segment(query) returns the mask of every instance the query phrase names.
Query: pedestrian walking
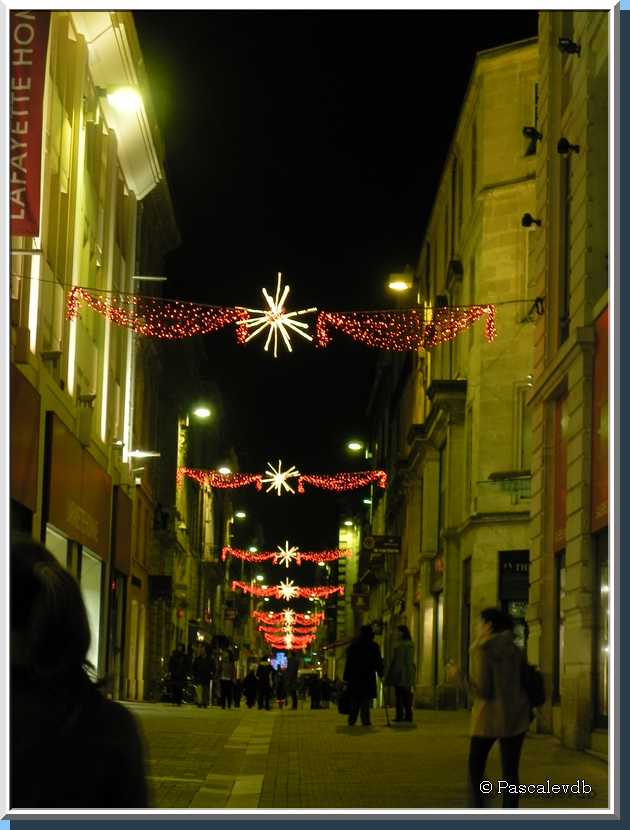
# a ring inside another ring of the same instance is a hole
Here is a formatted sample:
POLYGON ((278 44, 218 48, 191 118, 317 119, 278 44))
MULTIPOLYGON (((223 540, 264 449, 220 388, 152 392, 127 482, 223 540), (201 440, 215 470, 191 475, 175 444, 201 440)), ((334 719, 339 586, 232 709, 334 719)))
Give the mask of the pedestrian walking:
POLYGON ((218 670, 218 674, 220 685, 220 704, 222 709, 231 708, 233 700, 233 684, 235 677, 235 667, 232 655, 228 649, 223 649, 220 654, 218 670))
POLYGON ((248 673, 243 682, 243 690, 248 708, 252 708, 256 704, 257 690, 257 685, 256 674, 252 668, 248 673))
POLYGON ((233 684, 233 700, 235 708, 240 708, 240 703, 242 695, 242 684, 239 678, 235 677, 233 684))
POLYGON ((212 680, 214 672, 214 664, 206 644, 201 644, 198 649, 198 653, 193 662, 192 668, 194 684, 200 689, 200 696, 196 704, 201 708, 208 708, 210 700, 210 684, 212 680))
POLYGON ((412 704, 413 700, 413 688, 415 680, 414 647, 410 632, 406 625, 398 625, 398 640, 394 647, 391 660, 387 668, 384 679, 384 685, 393 686, 395 690, 396 711, 395 722, 412 722, 413 718, 412 704))
POLYGON ((10 806, 23 809, 74 809, 147 808, 148 804, 143 743, 136 721, 126 708, 105 698, 99 685, 89 679, 87 655, 90 643, 90 630, 85 606, 77 582, 42 545, 29 538, 15 537, 11 542, 10 563, 10 806))
POLYGON ((371 701, 377 696, 376 675, 383 677, 383 661, 378 644, 374 642, 374 632, 371 626, 365 624, 360 630, 358 637, 351 643, 346 652, 346 662, 344 672, 344 680, 348 685, 348 691, 350 699, 350 710, 347 723, 352 727, 356 722, 359 712, 362 725, 370 726, 370 711, 371 701))
POLYGON ((271 681, 272 669, 268 657, 264 657, 259 664, 256 672, 258 703, 258 709, 270 710, 271 690, 271 681))
POLYGON ((294 652, 290 652, 287 661, 286 675, 287 693, 291 698, 291 708, 295 711, 298 707, 298 697, 297 693, 298 685, 298 674, 300 663, 299 655, 294 652))
POLYGON ((179 643, 169 658, 168 669, 170 674, 172 691, 174 703, 178 706, 181 706, 184 690, 188 675, 188 657, 183 643, 179 643))
POLYGON ((311 700, 311 709, 321 709, 322 691, 322 682, 318 673, 314 673, 310 680, 309 687, 309 692, 311 700))
MULTIPOLYGON (((495 608, 488 608, 481 612, 476 640, 471 647, 470 678, 469 683, 474 696, 472 711, 470 751, 468 760, 471 806, 480 808, 485 805, 481 788, 488 756, 493 744, 499 740, 503 779, 518 789, 520 757, 525 736, 530 724, 530 703, 521 681, 525 659, 522 651, 514 642, 514 623, 511 616, 495 608)), ((508 787, 503 795, 503 808, 517 808, 519 803, 518 794, 510 793, 508 787)))
POLYGON ((279 670, 276 677, 276 686, 275 691, 276 699, 279 709, 282 709, 286 702, 287 694, 287 687, 285 671, 279 670))

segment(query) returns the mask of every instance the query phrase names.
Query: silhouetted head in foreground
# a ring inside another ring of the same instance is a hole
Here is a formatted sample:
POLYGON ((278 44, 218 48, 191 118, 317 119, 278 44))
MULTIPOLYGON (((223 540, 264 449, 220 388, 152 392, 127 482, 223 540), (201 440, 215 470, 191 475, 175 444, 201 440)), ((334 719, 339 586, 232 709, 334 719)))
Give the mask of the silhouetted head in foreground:
POLYGON ((90 630, 85 606, 77 582, 40 543, 26 537, 15 537, 11 545, 10 581, 10 599, 11 668, 25 671, 37 682, 66 686, 86 678, 87 654, 90 643, 90 630))
POLYGON ((402 640, 411 640, 411 634, 408 627, 405 625, 399 625, 398 628, 399 633, 402 640))
POLYGON ((360 629, 359 634, 359 638, 364 640, 368 640, 370 641, 374 639, 374 631, 371 625, 363 625, 360 629))

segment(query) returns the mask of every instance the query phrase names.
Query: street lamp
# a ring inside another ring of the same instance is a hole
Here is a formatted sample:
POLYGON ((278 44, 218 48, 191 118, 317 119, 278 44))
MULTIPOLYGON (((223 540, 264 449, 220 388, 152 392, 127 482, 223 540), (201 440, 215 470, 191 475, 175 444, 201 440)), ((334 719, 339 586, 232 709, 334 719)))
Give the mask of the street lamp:
POLYGON ((364 449, 364 444, 361 440, 353 439, 348 442, 346 446, 349 451, 354 452, 359 452, 364 449))
POLYGON ((246 512, 242 510, 240 510, 235 512, 235 518, 240 519, 245 519, 247 516, 246 512))
POLYGON ((224 475, 230 475, 231 473, 231 468, 225 465, 221 465, 217 470, 219 474, 224 475))
MULTIPOLYGON (((265 581, 264 580, 264 575, 260 575, 260 574, 255 577, 256 581, 261 582, 265 581)), ((267 586, 262 586, 265 587, 267 586)), ((251 548, 250 549, 251 551, 251 548)))
POLYGON ((347 527, 352 527, 354 523, 353 522, 351 519, 346 519, 348 520, 344 520, 343 525, 347 527))
POLYGON ((252 553, 257 553, 259 548, 253 545, 251 546, 249 546, 248 551, 252 553))
POLYGON ((100 97, 105 97, 110 105, 117 111, 123 113, 134 113, 139 111, 142 106, 142 98, 137 89, 127 86, 120 86, 106 89, 99 87, 95 88, 97 93, 100 97))
POLYGON ((192 410, 192 414, 196 417, 203 420, 208 418, 211 414, 211 410, 205 405, 201 405, 192 410))

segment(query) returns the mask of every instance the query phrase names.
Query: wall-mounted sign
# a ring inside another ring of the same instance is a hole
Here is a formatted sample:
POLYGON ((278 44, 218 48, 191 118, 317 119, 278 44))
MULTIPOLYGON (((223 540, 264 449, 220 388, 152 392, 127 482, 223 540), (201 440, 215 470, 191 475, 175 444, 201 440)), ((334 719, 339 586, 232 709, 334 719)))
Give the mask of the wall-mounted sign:
POLYGON ((401 538, 398 536, 386 536, 368 536, 363 539, 363 548, 377 555, 382 555, 390 553, 399 554, 401 547, 401 538))
POLYGON ((499 594, 502 601, 513 601, 527 602, 529 593, 529 550, 517 550, 513 551, 499 551, 499 594))

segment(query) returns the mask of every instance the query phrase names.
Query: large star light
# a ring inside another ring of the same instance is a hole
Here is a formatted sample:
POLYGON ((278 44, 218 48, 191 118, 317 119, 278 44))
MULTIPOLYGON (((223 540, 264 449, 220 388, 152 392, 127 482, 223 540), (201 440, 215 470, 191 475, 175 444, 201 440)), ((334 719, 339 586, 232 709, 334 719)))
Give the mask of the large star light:
POLYGON ((287 634, 286 634, 284 638, 285 646, 288 650, 290 650, 293 644, 293 635, 289 633, 287 634))
POLYGON ((288 600, 292 599, 298 595, 298 589, 294 584, 292 580, 287 580, 279 584, 278 588, 278 592, 281 598, 288 600))
POLYGON ((282 273, 278 272, 276 293, 274 299, 263 287, 262 292, 269 307, 268 309, 244 309, 247 311, 258 316, 237 321, 237 325, 243 325, 252 331, 244 341, 247 342, 262 332, 268 327, 269 331, 265 342, 264 351, 268 350, 272 337, 274 342, 274 358, 277 357, 278 337, 279 331, 289 352, 292 352, 289 330, 312 342, 312 337, 306 333, 307 324, 294 319, 299 316, 317 311, 315 307, 287 313, 284 308, 284 303, 291 289, 287 284, 282 291, 282 273))
POLYGON ((300 559, 299 551, 298 547, 294 546, 289 547, 288 539, 285 543, 285 547, 278 546, 279 553, 274 556, 274 564, 283 564, 288 568, 294 559, 299 566, 301 560, 300 559))
POLYGON ((283 472, 281 468, 282 463, 279 459, 277 469, 268 461, 267 477, 262 479, 262 484, 270 484, 266 491, 267 493, 275 489, 280 497, 283 488, 288 492, 295 493, 294 489, 289 485, 287 479, 301 476, 300 472, 293 466, 283 472))

